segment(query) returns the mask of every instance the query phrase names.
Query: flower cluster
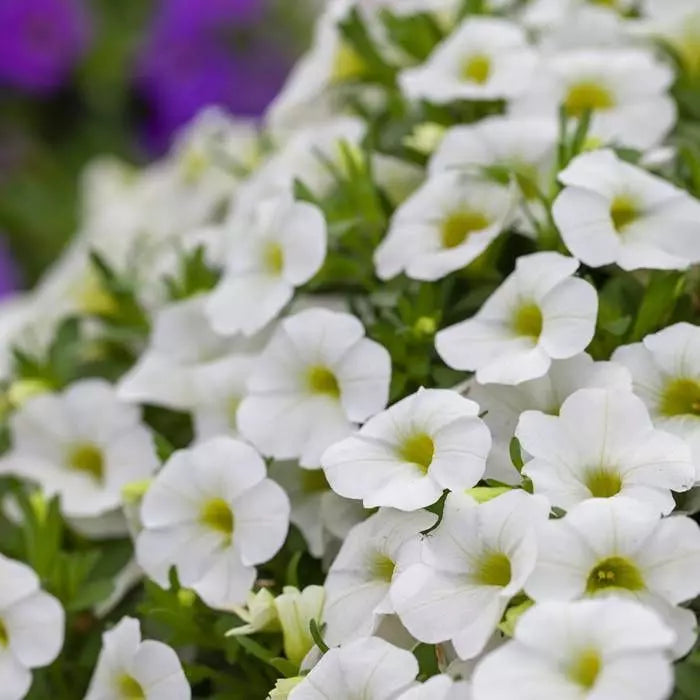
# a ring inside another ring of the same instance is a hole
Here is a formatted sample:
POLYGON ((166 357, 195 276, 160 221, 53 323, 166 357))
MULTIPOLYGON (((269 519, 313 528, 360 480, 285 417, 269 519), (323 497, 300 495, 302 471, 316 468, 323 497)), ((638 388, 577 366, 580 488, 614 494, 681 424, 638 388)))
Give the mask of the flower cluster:
POLYGON ((333 0, 318 19, 315 41, 268 112, 262 129, 209 109, 184 131, 169 156, 141 171, 103 160, 85 175, 82 225, 73 245, 21 307, 8 312, 3 330, 4 452, 0 458, 1 526, 8 532, 0 579, 0 695, 8 700, 29 696, 95 700, 218 698, 288 700, 654 700, 694 698, 700 681, 700 527, 700 140, 694 119, 700 110, 700 15, 695 2, 333 0))

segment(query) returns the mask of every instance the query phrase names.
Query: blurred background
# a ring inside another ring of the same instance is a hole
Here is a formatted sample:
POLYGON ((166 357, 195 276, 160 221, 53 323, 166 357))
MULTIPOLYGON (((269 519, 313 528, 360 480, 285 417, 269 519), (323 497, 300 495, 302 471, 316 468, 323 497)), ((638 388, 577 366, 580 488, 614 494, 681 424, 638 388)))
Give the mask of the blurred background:
POLYGON ((96 154, 112 154, 137 164, 147 162, 167 150, 175 132, 206 104, 220 104, 237 115, 258 116, 280 87, 294 59, 308 43, 313 0, 0 0, 0 297, 32 285, 43 270, 56 257, 76 227, 78 177, 83 166, 96 154))

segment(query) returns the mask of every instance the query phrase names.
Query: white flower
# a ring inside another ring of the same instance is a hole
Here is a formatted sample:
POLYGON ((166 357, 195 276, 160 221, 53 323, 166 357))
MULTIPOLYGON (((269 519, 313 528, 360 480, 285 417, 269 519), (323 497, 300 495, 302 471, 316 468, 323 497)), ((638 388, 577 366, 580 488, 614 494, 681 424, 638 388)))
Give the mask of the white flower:
POLYGON ((608 149, 579 155, 558 177, 565 187, 554 202, 552 214, 564 241, 571 253, 586 264, 593 267, 615 263, 627 271, 641 268, 664 269, 685 269, 690 263, 700 262, 700 202, 672 184, 620 159, 608 149))
POLYGON ((382 279, 389 279, 404 271, 411 279, 436 280, 464 267, 477 258, 510 223, 517 201, 517 189, 515 185, 505 186, 457 171, 435 173, 394 212, 387 235, 375 252, 374 259, 377 275, 382 279))
POLYGON ((202 295, 169 304, 156 315, 149 344, 137 362, 121 379, 118 388, 119 397, 128 401, 154 404, 177 410, 201 409, 206 421, 212 411, 224 418, 234 427, 235 410, 243 395, 245 381, 258 350, 262 347, 264 336, 254 337, 248 340, 224 337, 213 330, 204 312, 207 297, 202 295))
POLYGON ((324 448, 351 433, 355 423, 363 421, 383 408, 387 403, 391 366, 389 354, 381 345, 364 337, 364 328, 358 319, 351 315, 313 307, 283 320, 256 364, 248 385, 249 392, 238 409, 238 423, 241 433, 265 455, 279 460, 300 458, 302 466, 317 467, 324 448))
POLYGON ((441 674, 432 677, 423 683, 418 684, 397 696, 397 700, 471 700, 472 697, 470 685, 465 681, 456 681, 446 674, 441 674))
POLYGON ((568 601, 590 596, 616 594, 634 598, 654 608, 679 635, 674 652, 681 656, 694 644, 696 620, 692 611, 673 607, 700 594, 700 530, 693 520, 684 516, 673 516, 661 519, 648 505, 626 498, 614 499, 591 499, 572 508, 563 519, 546 521, 538 531, 538 550, 537 565, 525 585, 525 592, 537 602, 551 600, 568 601))
POLYGON ((64 642, 65 613, 57 599, 40 589, 39 579, 33 570, 26 565, 0 555, 0 679, 2 684, 0 695, 4 700, 20 700, 26 696, 32 681, 31 669, 50 665, 58 655, 64 642))
POLYGON ((433 175, 444 170, 459 170, 488 176, 490 167, 515 174, 525 201, 517 218, 517 226, 520 231, 530 233, 533 226, 527 218, 528 213, 540 220, 546 219, 546 212, 542 204, 537 198, 537 188, 544 194, 549 189, 554 168, 558 130, 556 122, 551 119, 493 116, 472 124, 455 126, 447 131, 429 162, 428 172, 433 175))
POLYGON ((520 27, 505 20, 487 17, 474 17, 466 20, 446 39, 438 45, 425 63, 417 67, 406 69, 399 74, 399 85, 408 99, 442 103, 458 100, 493 100, 513 97, 527 91, 537 60, 536 53, 527 43, 524 33, 520 27))
POLYGON ((301 591, 292 586, 284 586, 282 594, 275 597, 274 604, 282 631, 285 655, 294 665, 300 665, 308 653, 315 645, 310 630, 310 624, 313 619, 320 627, 322 620, 322 615, 325 595, 324 587, 313 585, 305 588, 301 591))
POLYGON ((365 518, 366 512, 359 502, 343 498, 332 491, 321 468, 313 469, 300 467, 293 462, 275 462, 270 466, 269 475, 284 488, 291 502, 290 522, 298 527, 306 541, 310 553, 313 557, 322 558, 327 552, 331 543, 340 540, 344 540, 350 529, 365 518))
POLYGON ((557 415, 565 399, 576 390, 589 387, 612 388, 631 391, 631 377, 624 367, 611 362, 594 362, 588 354, 582 353, 566 360, 553 360, 547 373, 542 377, 524 382, 515 387, 506 385, 492 384, 482 385, 475 381, 470 382, 466 395, 478 403, 484 420, 493 437, 493 445, 487 459, 486 476, 509 484, 519 484, 522 478, 513 465, 510 454, 510 445, 521 413, 527 410, 536 410, 553 415, 557 415))
POLYGON ((517 258, 515 270, 488 299, 474 317, 442 330, 436 335, 436 348, 444 362, 455 369, 476 371, 476 379, 481 383, 516 384, 542 376, 547 372, 553 359, 566 359, 583 351, 593 337, 598 307, 596 290, 590 283, 572 276, 578 267, 578 261, 553 252, 541 252, 517 258))
POLYGON ((322 455, 321 462, 331 487, 337 493, 347 498, 361 498, 366 508, 386 506, 408 511, 428 506, 440 497, 444 489, 461 490, 474 486, 483 475, 491 441, 488 429, 478 416, 479 406, 453 391, 438 389, 421 389, 368 420, 357 434, 331 446, 322 455))
POLYGON ((524 451, 533 457, 524 466, 523 471, 533 482, 535 492, 546 496, 553 505, 566 509, 586 499, 628 497, 644 502, 664 514, 671 512, 675 506, 671 491, 686 491, 694 484, 695 473, 689 448, 682 439, 655 429, 643 401, 630 391, 591 388, 577 390, 564 401, 558 415, 549 415, 540 411, 526 411, 519 418, 516 435, 524 451))
POLYGON ((634 602, 611 598, 604 600, 538 604, 524 614, 516 627, 514 640, 486 656, 477 667, 473 680, 473 700, 539 700, 546 697, 566 700, 665 700, 673 689, 673 672, 667 653, 675 635, 653 612, 634 602))
POLYGON ((241 332, 248 336, 260 330, 279 313, 292 297, 295 289, 313 277, 322 265, 326 254, 326 224, 321 210, 309 203, 297 201, 288 193, 259 204, 245 231, 239 232, 223 279, 212 293, 206 305, 206 311, 214 330, 222 334, 241 332))
POLYGON ((643 151, 660 143, 674 125, 676 116, 675 102, 666 94, 674 78, 673 69, 658 60, 652 52, 644 49, 595 47, 561 52, 544 58, 529 91, 511 102, 508 112, 517 116, 542 116, 555 117, 561 105, 569 117, 580 118, 589 108, 593 113, 589 133, 590 137, 604 143, 614 143, 643 151))
POLYGON ((330 568, 325 583, 327 599, 324 617, 326 624, 325 636, 329 644, 343 643, 356 638, 370 635, 376 632, 384 615, 390 615, 395 611, 389 596, 391 583, 401 570, 405 563, 415 559, 421 532, 430 528, 438 520, 436 515, 421 510, 410 514, 390 509, 380 509, 377 513, 353 528, 346 537, 338 554, 330 568))
POLYGON ((123 617, 120 622, 102 635, 102 649, 84 700, 132 700, 136 699, 153 700, 190 700, 191 691, 177 655, 173 649, 164 643, 153 640, 142 640, 139 621, 130 617, 123 617))
POLYGON ((397 614, 406 627, 417 639, 431 644, 450 640, 460 658, 472 658, 481 652, 500 621, 510 599, 520 591, 534 568, 538 546, 535 530, 547 516, 548 506, 543 499, 518 490, 503 495, 479 505, 469 496, 456 492, 449 494, 445 502, 442 520, 437 528, 424 539, 420 561, 399 571, 391 586, 391 599, 397 614))
POLYGON ((159 465, 150 431, 141 423, 140 410, 119 401, 112 386, 101 379, 84 379, 74 383, 60 394, 41 394, 27 401, 10 419, 12 448, 0 461, 0 471, 38 482, 46 495, 60 495, 62 512, 69 518, 87 518, 107 515, 121 506, 121 489, 129 483, 149 478, 159 465))
POLYGON ((665 430, 684 438, 691 448, 696 471, 696 481, 700 481, 700 327, 686 323, 678 323, 646 337, 642 342, 617 348, 613 355, 614 360, 626 366, 631 373, 635 391, 646 404, 656 425, 665 430))
POLYGON ((255 565, 268 561, 282 546, 287 533, 289 518, 289 502, 283 490, 266 476, 264 462, 251 446, 228 437, 219 437, 173 454, 157 476, 143 499, 141 513, 143 528, 136 541, 137 560, 147 574, 161 586, 167 587, 169 568, 175 565, 181 585, 194 589, 210 607, 226 608, 243 603, 255 579, 255 565))
POLYGON ((361 697, 365 700, 393 700, 396 695, 410 686, 418 673, 418 662, 412 653, 396 647, 381 639, 374 637, 368 637, 328 651, 300 684, 295 687, 289 695, 289 700, 322 700, 361 697))

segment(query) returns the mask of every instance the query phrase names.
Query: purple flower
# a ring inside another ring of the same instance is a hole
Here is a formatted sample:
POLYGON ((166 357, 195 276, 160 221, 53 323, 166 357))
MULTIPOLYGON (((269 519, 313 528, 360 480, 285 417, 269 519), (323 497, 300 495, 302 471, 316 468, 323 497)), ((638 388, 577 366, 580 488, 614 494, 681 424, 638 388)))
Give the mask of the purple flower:
POLYGON ((49 92, 60 86, 75 63, 87 48, 89 37, 89 25, 84 6, 77 0, 0 0, 0 84, 7 84, 35 92, 49 92))
POLYGON ((259 115, 278 91, 287 72, 289 60, 284 51, 270 41, 261 39, 258 24, 264 17, 264 3, 259 0, 171 0, 160 5, 146 46, 139 61, 138 85, 149 106, 150 118, 146 128, 149 144, 156 152, 164 149, 174 131, 189 120, 205 105, 216 104, 242 115, 259 115))

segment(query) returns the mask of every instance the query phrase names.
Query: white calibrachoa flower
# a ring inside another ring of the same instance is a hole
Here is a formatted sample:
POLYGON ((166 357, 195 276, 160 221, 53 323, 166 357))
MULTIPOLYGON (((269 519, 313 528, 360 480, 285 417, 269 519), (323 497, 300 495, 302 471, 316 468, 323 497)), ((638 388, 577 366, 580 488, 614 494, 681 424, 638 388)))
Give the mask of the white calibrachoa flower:
POLYGON ((139 621, 130 617, 124 617, 116 626, 103 634, 101 651, 85 700, 190 700, 191 691, 177 655, 173 649, 164 643, 153 640, 142 640, 139 621))
POLYGON ((482 383, 516 384, 542 376, 548 371, 553 359, 566 359, 583 351, 593 337, 598 305, 596 290, 591 284, 573 276, 579 265, 578 261, 553 252, 541 252, 517 258, 515 270, 487 300, 474 317, 442 330, 436 336, 436 348, 444 362, 454 369, 476 371, 476 380, 482 383))
POLYGON ((471 700, 472 697, 470 685, 465 681, 456 681, 446 674, 442 674, 432 677, 423 683, 417 684, 413 687, 397 696, 397 700, 471 700))
POLYGON ((516 626, 514 639, 490 654, 477 666, 473 679, 473 700, 539 700, 544 697, 566 700, 665 700, 673 688, 673 670, 667 654, 675 635, 653 612, 635 602, 611 598, 604 600, 538 604, 525 613, 516 626))
POLYGON ((549 507, 545 500, 519 490, 510 492, 479 505, 469 496, 455 491, 447 496, 440 525, 423 541, 419 560, 398 572, 391 586, 391 600, 401 621, 416 638, 427 643, 437 643, 450 640, 460 658, 472 658, 481 652, 500 621, 509 601, 520 591, 535 567, 538 545, 536 530, 547 517, 549 507))
POLYGON ((408 99, 442 103, 458 100, 492 100, 515 97, 526 91, 532 79, 537 60, 537 54, 527 43, 523 30, 515 24, 502 19, 487 17, 476 17, 465 20, 446 40, 439 44, 423 65, 406 69, 399 74, 399 85, 408 99))
POLYGON ((532 457, 521 470, 533 481, 535 492, 546 496, 552 505, 567 509, 579 502, 592 498, 629 497, 644 502, 666 515, 676 507, 671 491, 686 491, 693 485, 695 478, 690 449, 682 439, 654 428, 648 412, 642 400, 631 392, 591 388, 578 390, 565 400, 557 416, 537 411, 526 411, 521 415, 516 431, 516 435, 524 451, 532 457))
POLYGON ((516 116, 540 116, 554 118, 561 106, 569 117, 579 118, 588 110, 592 111, 589 137, 603 143, 613 143, 642 150, 658 145, 672 128, 676 117, 675 102, 666 94, 674 79, 673 70, 655 57, 654 53, 645 49, 597 47, 567 51, 544 57, 539 71, 529 90, 510 103, 509 112, 516 116))
POLYGON ((407 562, 413 562, 418 554, 420 533, 430 528, 437 521, 437 516, 426 511, 418 511, 409 514, 390 509, 380 509, 377 513, 353 528, 346 537, 336 558, 329 569, 325 584, 327 599, 324 617, 326 623, 325 636, 329 644, 337 644, 373 634, 378 629, 382 615, 391 615, 395 611, 389 595, 391 583, 407 562))
POLYGON ((617 348, 613 355, 614 360, 626 366, 631 373, 635 391, 646 404, 656 425, 685 439, 691 448, 696 471, 696 481, 700 481, 700 327, 686 323, 678 323, 646 337, 642 342, 617 348))
POLYGON ((668 182, 620 159, 611 150, 603 149, 578 156, 558 177, 565 187, 554 202, 552 213, 565 244, 572 254, 588 265, 594 267, 615 263, 627 271, 641 268, 662 269, 686 269, 691 263, 700 262, 700 201, 668 182))
POLYGON ((299 467, 295 462, 277 462, 270 465, 269 476, 284 488, 291 502, 290 522, 299 528, 313 557, 322 558, 331 544, 337 540, 344 540, 350 530, 365 518, 366 513, 361 503, 343 498, 331 490, 322 468, 313 469, 299 467))
POLYGON ((250 445, 227 437, 219 437, 173 454, 158 475, 144 497, 141 509, 143 528, 136 541, 137 560, 147 574, 161 586, 167 587, 169 568, 175 565, 181 585, 196 591, 210 607, 225 609, 243 603, 255 580, 255 565, 271 559, 284 543, 289 523, 289 501, 282 488, 266 477, 265 463, 250 445))
POLYGON ((383 640, 375 637, 368 637, 328 651, 300 684, 295 687, 289 695, 289 700, 320 700, 361 697, 365 700, 393 700, 402 691, 411 686, 419 670, 417 660, 411 652, 398 648, 383 640))
POLYGON ((263 336, 257 336, 247 340, 224 337, 213 330, 204 312, 207 296, 200 295, 167 305, 156 315, 149 345, 136 363, 122 378, 118 386, 119 397, 127 401, 149 403, 177 410, 202 409, 204 416, 210 416, 209 410, 220 416, 228 414, 229 425, 235 425, 234 414, 242 396, 238 393, 250 372, 252 362, 263 343, 263 336))
POLYGON ((274 604, 282 631, 285 655, 294 665, 300 665, 314 645, 310 630, 310 624, 312 619, 321 627, 325 594, 323 586, 312 585, 305 588, 301 591, 292 586, 284 586, 282 594, 277 596, 274 600, 274 604))
POLYGON ((434 174, 395 211, 387 235, 375 252, 374 259, 377 275, 382 279, 389 279, 404 271, 408 277, 421 280, 437 280, 475 260, 510 223, 517 205, 517 188, 514 183, 507 187, 483 178, 456 171, 445 171, 434 174))
POLYGON ((488 429, 479 416, 479 406, 453 391, 440 389, 421 389, 416 393, 408 396, 366 422, 357 434, 331 446, 322 455, 321 462, 330 485, 336 493, 347 498, 361 498, 366 508, 384 506, 410 511, 430 505, 440 497, 444 489, 461 490, 474 486, 483 475, 491 441, 488 429))
POLYGON ((480 410, 493 438, 492 448, 487 459, 486 476, 510 484, 520 484, 521 476, 513 465, 510 453, 510 446, 520 415, 526 410, 535 410, 557 416, 565 399, 579 389, 596 387, 632 391, 631 377, 626 368, 613 362, 596 362, 585 352, 568 359, 553 361, 546 375, 522 383, 515 387, 506 385, 492 384, 482 385, 475 381, 470 382, 467 392, 468 396, 479 404, 480 410))
POLYGON ((248 385, 249 393, 243 400, 238 411, 238 423, 241 433, 265 455, 281 460, 299 458, 302 466, 318 467, 322 452, 331 444, 351 433, 355 423, 363 421, 383 408, 387 403, 391 366, 389 354, 383 346, 364 337, 364 329, 360 321, 352 315, 313 307, 283 320, 257 362, 248 385))
POLYGON ((572 508, 563 519, 546 521, 538 532, 537 565, 525 585, 525 592, 536 601, 568 601, 591 596, 615 594, 635 598, 655 609, 679 636, 673 650, 679 656, 688 651, 696 639, 696 620, 692 611, 673 607, 700 594, 700 528, 691 518, 675 515, 663 519, 645 504, 629 498, 614 499, 591 499, 572 508))
POLYGON ((61 502, 61 510, 67 517, 80 519, 106 515, 120 508, 122 487, 132 482, 148 479, 159 465, 151 433, 141 422, 140 410, 118 400, 112 385, 102 379, 85 379, 75 382, 59 394, 42 394, 31 399, 9 418, 12 448, 0 461, 0 472, 9 473, 37 482, 47 495, 59 494, 61 502))
POLYGON ((40 580, 33 570, 25 564, 0 555, 0 696, 4 700, 20 700, 25 697, 32 683, 31 669, 50 665, 58 655, 64 642, 65 613, 57 599, 40 589, 40 580))
POLYGON ((242 333, 249 336, 260 330, 278 314, 293 296, 294 289, 311 279, 322 266, 326 253, 326 224, 321 210, 313 204, 297 201, 288 193, 259 204, 245 231, 238 232, 225 275, 208 300, 206 310, 214 330, 222 334, 242 333))

